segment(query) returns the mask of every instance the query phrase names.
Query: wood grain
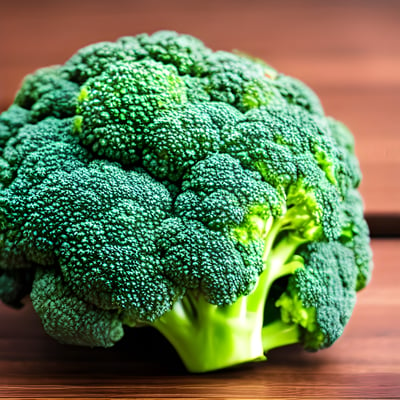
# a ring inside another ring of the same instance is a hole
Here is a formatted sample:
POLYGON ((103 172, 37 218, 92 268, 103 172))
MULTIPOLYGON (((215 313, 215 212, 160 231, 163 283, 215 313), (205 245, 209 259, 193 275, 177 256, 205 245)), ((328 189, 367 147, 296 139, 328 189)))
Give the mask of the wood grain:
POLYGON ((400 99, 400 2, 393 0, 340 0, 333 2, 284 0, 279 2, 256 0, 204 0, 197 2, 178 0, 165 1, 151 0, 142 1, 116 0, 112 2, 89 0, 70 0, 66 2, 18 0, 0 2, 0 111, 10 104, 23 76, 42 66, 62 63, 82 46, 102 40, 113 40, 121 36, 166 29, 190 33, 200 38, 213 49, 231 50, 235 48, 266 60, 282 72, 298 77, 314 88, 321 98, 327 113, 345 122, 354 133, 364 178, 361 190, 365 199, 366 211, 371 214, 400 214, 400 141, 399 137, 400 115, 398 111, 400 99))
POLYGON ((230 370, 200 375, 191 375, 186 373, 172 349, 152 330, 131 330, 127 332, 125 338, 112 349, 91 349, 60 345, 44 334, 38 319, 29 305, 19 312, 0 305, 0 397, 24 397, 39 398, 72 397, 123 398, 131 397, 156 398, 242 398, 295 399, 400 399, 400 298, 399 293, 400 271, 398 260, 400 256, 400 240, 374 240, 373 247, 375 258, 375 269, 373 279, 369 287, 360 293, 353 316, 343 335, 331 348, 315 353, 307 353, 295 346, 269 352, 268 361, 240 367, 230 370))

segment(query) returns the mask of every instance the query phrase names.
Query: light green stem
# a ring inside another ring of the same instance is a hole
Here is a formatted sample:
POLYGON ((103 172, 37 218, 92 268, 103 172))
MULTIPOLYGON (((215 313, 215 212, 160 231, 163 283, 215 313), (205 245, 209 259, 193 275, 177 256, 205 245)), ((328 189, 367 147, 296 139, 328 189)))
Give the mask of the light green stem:
POLYGON ((196 307, 197 313, 193 319, 194 314, 189 315, 182 305, 181 301, 177 302, 172 310, 151 324, 166 337, 174 347, 189 371, 200 373, 225 368, 252 361, 265 360, 261 339, 262 319, 262 314, 242 312, 246 309, 246 297, 240 298, 234 305, 237 312, 233 312, 231 306, 219 307, 207 303, 201 295, 197 300, 196 307))
POLYGON ((300 339, 300 331, 298 325, 292 324, 287 324, 281 321, 282 320, 277 320, 267 325, 262 328, 262 340, 264 352, 266 352, 272 349, 292 344, 298 343, 300 339))

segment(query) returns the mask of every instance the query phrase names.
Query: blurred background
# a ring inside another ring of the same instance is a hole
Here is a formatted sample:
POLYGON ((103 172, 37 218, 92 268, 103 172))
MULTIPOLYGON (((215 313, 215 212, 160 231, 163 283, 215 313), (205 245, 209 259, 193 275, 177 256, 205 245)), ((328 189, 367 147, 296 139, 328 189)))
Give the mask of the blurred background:
POLYGON ((398 131, 400 122, 400 2, 395 0, 337 0, 333 2, 312 0, 299 1, 225 0, 188 1, 128 0, 98 1, 93 0, 45 1, 1 1, 0 10, 0 111, 4 110, 10 105, 23 77, 39 67, 63 63, 81 47, 97 41, 114 40, 121 36, 168 29, 197 36, 213 49, 231 50, 236 49, 263 59, 281 72, 301 79, 314 89, 320 97, 327 113, 346 123, 355 135, 357 152, 365 176, 361 187, 371 228, 381 235, 400 230, 400 142, 398 131))

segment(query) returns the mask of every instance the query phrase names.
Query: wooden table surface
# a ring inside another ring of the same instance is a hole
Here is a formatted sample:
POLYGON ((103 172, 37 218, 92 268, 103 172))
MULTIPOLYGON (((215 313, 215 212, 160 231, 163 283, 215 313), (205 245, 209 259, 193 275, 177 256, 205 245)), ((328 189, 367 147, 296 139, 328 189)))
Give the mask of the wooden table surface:
POLYGON ((387 236, 383 239, 373 239, 375 270, 371 285, 360 294, 354 314, 344 334, 333 347, 315 354, 306 353, 296 346, 270 352, 268 362, 205 375, 188 375, 173 352, 153 331, 137 330, 128 332, 122 342, 108 350, 78 348, 62 346, 46 336, 29 303, 22 311, 14 311, 0 304, 0 397, 49 398, 56 397, 237 398, 314 399, 400 399, 400 238, 400 190, 400 6, 398 0, 275 1, 253 0, 202 0, 194 3, 189 0, 115 0, 111 2, 90 0, 49 1, 14 0, 0 2, 0 112, 9 106, 24 75, 40 67, 65 62, 78 48, 94 42, 163 29, 170 29, 195 35, 213 49, 237 49, 264 59, 282 72, 302 79, 319 94, 327 113, 345 122, 353 131, 364 178, 361 188, 373 236, 387 236))

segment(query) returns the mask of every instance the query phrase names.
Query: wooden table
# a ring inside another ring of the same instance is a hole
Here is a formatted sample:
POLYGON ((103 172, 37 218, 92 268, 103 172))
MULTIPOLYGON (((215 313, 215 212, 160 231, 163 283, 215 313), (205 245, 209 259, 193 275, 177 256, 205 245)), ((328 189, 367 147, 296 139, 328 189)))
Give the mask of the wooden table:
POLYGON ((364 174, 361 190, 365 200, 367 216, 372 230, 375 270, 371 285, 360 293, 354 314, 344 334, 333 347, 315 354, 307 353, 294 346, 270 352, 267 362, 204 375, 187 375, 173 351, 154 331, 132 329, 114 348, 106 350, 69 347, 58 344, 44 334, 39 321, 29 304, 21 311, 14 311, 0 304, 0 397, 49 398, 61 397, 144 398, 191 398, 360 399, 400 399, 400 239, 396 239, 400 234, 400 80, 400 2, 393 0, 338 0, 334 2, 317 1, 207 0, 192 2, 185 0, 159 1, 115 0, 111 2, 75 0, 60 2, 41 0, 31 1, 1 1, 0 10, 0 112, 8 107, 23 76, 42 66, 65 62, 78 48, 93 42, 162 29, 170 29, 195 35, 212 48, 228 50, 235 48, 266 60, 282 72, 298 77, 314 88, 321 98, 327 113, 345 122, 354 131, 357 152, 364 174))

